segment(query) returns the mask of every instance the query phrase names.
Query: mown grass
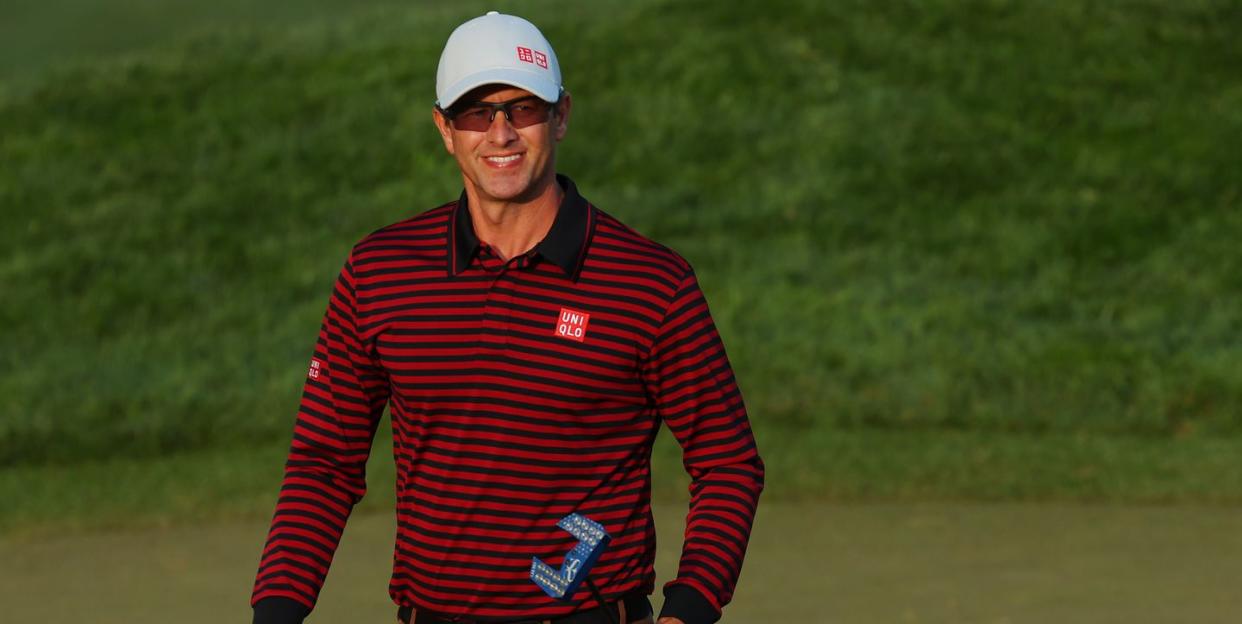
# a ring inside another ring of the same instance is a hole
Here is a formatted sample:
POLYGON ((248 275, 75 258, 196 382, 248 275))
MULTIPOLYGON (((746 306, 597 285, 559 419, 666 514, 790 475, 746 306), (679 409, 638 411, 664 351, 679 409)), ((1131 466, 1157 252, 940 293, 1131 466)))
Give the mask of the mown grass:
MULTIPOLYGON (((769 470, 765 502, 1008 501, 1158 505, 1181 504, 1236 506, 1242 503, 1242 472, 1237 469, 1242 439, 1171 439, 1063 434, 1009 435, 963 431, 892 431, 864 429, 820 432, 808 437, 781 436, 760 430, 769 470)), ((234 519, 268 520, 281 479, 287 445, 276 443, 240 448, 211 448, 154 458, 117 457, 62 466, 17 466, 0 471, 0 537, 32 538, 72 532, 202 524, 234 519)), ((368 466, 368 494, 356 508, 357 513, 391 513, 395 485, 390 436, 380 434, 368 466)), ((684 505, 688 496, 677 447, 665 433, 655 446, 653 498, 658 502, 684 505)))
MULTIPOLYGON (((1239 500, 1240 485, 1225 478, 1206 490, 1195 484, 1229 460, 1172 449, 1228 448, 1242 437, 1241 175, 1242 137, 1242 10, 1236 2, 778 2, 771 5, 644 0, 587 4, 520 2, 505 9, 531 17, 555 44, 576 106, 558 164, 590 199, 639 230, 679 250, 695 264, 736 367, 758 436, 778 466, 816 466, 834 439, 934 446, 951 459, 959 449, 1043 444, 1050 452, 1079 439, 1120 454, 1104 484, 1159 477, 1149 461, 1168 450, 1182 462, 1157 495, 1119 485, 1088 488, 1098 497, 1239 500)), ((455 197, 460 184, 429 123, 436 57, 452 25, 490 6, 388 9, 271 32, 224 30, 145 54, 61 71, 0 102, 0 327, 0 464, 28 475, 39 466, 137 460, 184 453, 263 453, 286 442, 304 366, 331 282, 350 245, 366 232, 455 197)), ((911 487, 922 495, 1008 497, 1085 495, 1067 475, 1009 463, 993 485, 974 490, 935 480, 911 487)), ((906 470, 904 452, 879 450, 882 469, 794 481, 797 495, 846 496, 904 492, 879 483, 906 470)))

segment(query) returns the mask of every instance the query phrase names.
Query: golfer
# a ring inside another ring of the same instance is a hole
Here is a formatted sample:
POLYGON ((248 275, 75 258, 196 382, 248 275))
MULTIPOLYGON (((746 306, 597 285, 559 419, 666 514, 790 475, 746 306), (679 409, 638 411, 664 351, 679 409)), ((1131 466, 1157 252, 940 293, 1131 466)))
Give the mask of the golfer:
POLYGON ((487 622, 581 624, 627 622, 703 624, 718 621, 737 583, 763 482, 763 469, 738 387, 692 268, 678 254, 635 233, 586 199, 570 179, 556 173, 556 148, 569 128, 572 106, 553 48, 534 25, 518 17, 493 13, 468 21, 450 35, 439 62, 433 118, 446 150, 460 167, 464 189, 457 199, 368 235, 353 248, 334 286, 308 371, 279 497, 252 591, 255 623, 301 623, 314 606, 350 512, 365 493, 365 466, 383 410, 390 408, 396 467, 397 531, 390 589, 399 621, 410 624, 487 622), (692 483, 684 544, 676 577, 663 584, 664 606, 657 620, 647 597, 654 591, 655 528, 650 504, 651 450, 662 422, 676 438, 692 483), (578 541, 556 523, 573 512, 601 524, 613 539, 574 595, 553 599, 530 579, 533 557, 558 567, 578 541))

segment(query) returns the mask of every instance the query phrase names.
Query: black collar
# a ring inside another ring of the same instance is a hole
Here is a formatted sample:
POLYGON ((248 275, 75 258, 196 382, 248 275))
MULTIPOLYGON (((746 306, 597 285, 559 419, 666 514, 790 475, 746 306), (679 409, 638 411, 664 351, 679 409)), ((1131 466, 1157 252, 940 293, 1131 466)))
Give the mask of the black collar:
MULTIPOLYGON (((534 247, 533 252, 552 262, 561 268, 572 281, 577 279, 595 223, 592 206, 577 192, 576 185, 567 177, 559 174, 555 177, 564 194, 553 223, 545 238, 534 247)), ((465 270, 479 248, 480 242, 474 230, 468 208, 466 194, 464 190, 458 201, 450 224, 449 249, 449 274, 455 276, 465 270)))

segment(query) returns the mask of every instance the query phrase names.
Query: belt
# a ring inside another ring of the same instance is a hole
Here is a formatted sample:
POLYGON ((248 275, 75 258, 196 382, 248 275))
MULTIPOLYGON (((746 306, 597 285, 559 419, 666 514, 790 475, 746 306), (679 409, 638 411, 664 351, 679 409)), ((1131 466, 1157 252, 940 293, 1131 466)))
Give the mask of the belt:
POLYGON ((624 596, 619 601, 606 605, 582 610, 560 618, 544 619, 524 619, 497 621, 481 621, 444 614, 438 614, 420 610, 416 612, 413 607, 403 606, 398 609, 398 621, 402 624, 609 624, 614 621, 609 614, 624 615, 625 622, 639 620, 652 614, 652 607, 646 595, 638 591, 624 596))

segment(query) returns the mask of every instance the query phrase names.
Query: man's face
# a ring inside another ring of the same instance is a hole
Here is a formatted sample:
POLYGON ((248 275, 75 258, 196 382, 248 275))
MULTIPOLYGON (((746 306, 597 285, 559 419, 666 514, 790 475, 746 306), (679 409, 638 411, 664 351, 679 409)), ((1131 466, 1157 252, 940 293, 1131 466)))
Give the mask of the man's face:
MULTIPOLYGON (((555 180, 555 146, 566 134, 570 101, 567 93, 547 121, 516 129, 503 112, 497 112, 485 131, 458 130, 438 110, 433 115, 448 152, 454 156, 463 174, 464 182, 483 201, 528 201, 537 197, 555 180)), ((504 85, 488 85, 474 90, 463 96, 459 102, 505 102, 534 95, 527 90, 504 85)))

